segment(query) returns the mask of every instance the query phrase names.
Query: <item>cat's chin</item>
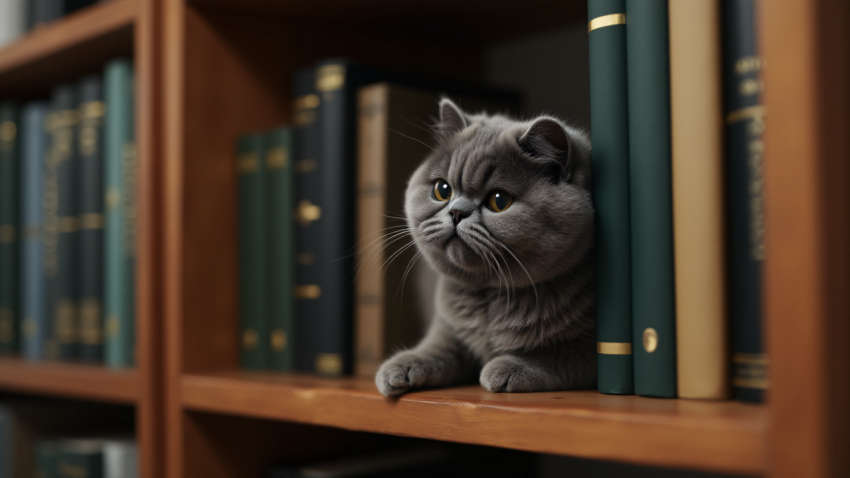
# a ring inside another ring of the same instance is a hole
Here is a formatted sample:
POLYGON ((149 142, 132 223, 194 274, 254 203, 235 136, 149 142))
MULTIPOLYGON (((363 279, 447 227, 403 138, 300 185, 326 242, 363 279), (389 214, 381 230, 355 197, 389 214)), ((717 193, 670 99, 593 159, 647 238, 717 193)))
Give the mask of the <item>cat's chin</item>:
POLYGON ((444 248, 446 256, 453 265, 466 272, 477 272, 483 269, 485 265, 478 255, 458 236, 453 236, 446 244, 444 248))

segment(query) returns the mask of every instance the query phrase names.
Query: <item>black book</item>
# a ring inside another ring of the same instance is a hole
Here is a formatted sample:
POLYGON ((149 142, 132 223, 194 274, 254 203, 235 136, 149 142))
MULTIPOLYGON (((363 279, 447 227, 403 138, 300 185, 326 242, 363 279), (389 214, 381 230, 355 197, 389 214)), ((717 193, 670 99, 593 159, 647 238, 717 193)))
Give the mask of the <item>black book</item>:
POLYGON ((105 111, 101 76, 93 75, 82 79, 78 87, 79 101, 76 145, 79 164, 79 245, 80 271, 79 290, 80 294, 78 332, 80 359, 89 362, 101 362, 103 353, 103 314, 104 228, 103 122, 105 111))
POLYGON ((317 114, 320 98, 314 91, 314 76, 312 68, 297 71, 293 83, 293 116, 295 148, 293 161, 295 176, 295 255, 296 270, 295 274, 296 352, 296 370, 311 372, 315 371, 317 337, 320 333, 319 322, 322 313, 320 304, 327 298, 322 296, 322 272, 317 259, 320 255, 323 220, 320 209, 322 185, 318 161, 321 137, 317 114))
MULTIPOLYGON (((55 301, 51 310, 53 336, 58 342, 59 359, 72 359, 79 356, 78 329, 80 280, 79 267, 79 161, 76 148, 75 130, 78 119, 76 85, 64 84, 53 89, 51 119, 49 120, 52 138, 49 154, 56 168, 57 180, 56 196, 57 204, 57 224, 55 301)), ((50 192, 46 191, 46 199, 50 192)))
POLYGON ((732 334, 732 374, 735 399, 760 403, 768 383, 767 362, 763 341, 761 293, 762 289, 762 266, 765 254, 762 162, 763 152, 764 110, 761 103, 762 83, 760 77, 761 63, 757 46, 755 0, 725 0, 724 5, 724 62, 727 177, 729 302, 732 334))

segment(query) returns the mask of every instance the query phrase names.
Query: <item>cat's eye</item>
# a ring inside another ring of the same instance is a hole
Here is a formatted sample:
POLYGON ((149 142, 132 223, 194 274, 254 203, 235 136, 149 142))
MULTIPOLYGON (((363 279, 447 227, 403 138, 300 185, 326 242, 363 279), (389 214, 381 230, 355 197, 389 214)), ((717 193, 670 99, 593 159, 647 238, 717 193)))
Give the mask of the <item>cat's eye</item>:
POLYGON ((509 208, 514 200, 513 196, 503 191, 496 191, 491 194, 489 200, 489 207, 492 211, 497 212, 502 212, 509 208))
POLYGON ((452 194, 452 189, 445 180, 438 179, 435 183, 433 191, 433 197, 439 201, 446 202, 451 198, 452 194))

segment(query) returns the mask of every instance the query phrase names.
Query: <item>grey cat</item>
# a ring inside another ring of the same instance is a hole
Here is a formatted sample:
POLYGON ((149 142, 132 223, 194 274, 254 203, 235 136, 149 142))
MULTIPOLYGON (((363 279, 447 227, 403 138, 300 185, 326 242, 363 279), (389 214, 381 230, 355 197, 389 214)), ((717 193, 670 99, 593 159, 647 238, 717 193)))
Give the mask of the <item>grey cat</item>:
POLYGON ((441 101, 435 150, 412 175, 406 192, 405 209, 409 229, 420 252, 440 275, 435 300, 436 313, 424 338, 416 347, 397 353, 383 364, 376 375, 377 388, 387 397, 418 388, 445 386, 473 382, 477 374, 481 385, 491 392, 525 392, 593 388, 596 382, 595 263, 593 251, 594 217, 590 188, 590 142, 584 134, 547 115, 525 123, 498 116, 466 114, 447 98, 441 101))

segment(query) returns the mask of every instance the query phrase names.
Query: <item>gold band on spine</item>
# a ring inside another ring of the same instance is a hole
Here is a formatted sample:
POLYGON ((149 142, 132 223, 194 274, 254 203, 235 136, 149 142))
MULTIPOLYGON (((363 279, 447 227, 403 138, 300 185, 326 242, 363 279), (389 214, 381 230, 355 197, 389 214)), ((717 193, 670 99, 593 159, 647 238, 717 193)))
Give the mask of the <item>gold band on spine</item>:
POLYGON ((597 342, 597 351, 599 354, 614 355, 632 355, 632 344, 630 343, 597 342))
POLYGON ((726 117, 726 122, 730 124, 743 120, 764 117, 765 115, 765 108, 761 105, 756 105, 754 106, 747 107, 730 112, 726 117))
POLYGON ((622 24, 626 24, 626 18, 625 14, 621 13, 616 13, 595 18, 588 23, 588 33, 596 29, 604 27, 622 24))

